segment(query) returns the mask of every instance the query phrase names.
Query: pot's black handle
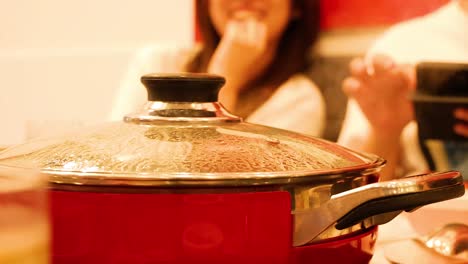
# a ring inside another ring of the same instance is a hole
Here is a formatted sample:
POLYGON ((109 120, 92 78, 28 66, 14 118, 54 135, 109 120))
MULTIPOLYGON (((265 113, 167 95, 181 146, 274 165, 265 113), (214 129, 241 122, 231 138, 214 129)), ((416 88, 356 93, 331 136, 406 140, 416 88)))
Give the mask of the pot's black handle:
MULTIPOLYGON (((462 181, 459 179, 458 182, 453 185, 445 186, 432 186, 432 188, 413 193, 392 196, 374 199, 375 200, 370 200, 356 207, 338 220, 335 227, 341 230, 352 226, 370 217, 385 213, 397 211, 410 211, 415 208, 429 204, 443 201, 463 196, 465 189, 462 181)), ((383 224, 392 219, 380 218, 382 222, 373 222, 373 224, 383 224)), ((406 179, 410 179, 413 177, 409 177, 406 179)), ((460 174, 459 178, 462 178, 460 174)))
POLYGON ((182 73, 180 74, 148 74, 141 77, 141 81, 147 89, 148 95, 148 101, 179 102, 216 102, 218 99, 218 92, 225 83, 225 78, 217 75, 198 73, 182 73))

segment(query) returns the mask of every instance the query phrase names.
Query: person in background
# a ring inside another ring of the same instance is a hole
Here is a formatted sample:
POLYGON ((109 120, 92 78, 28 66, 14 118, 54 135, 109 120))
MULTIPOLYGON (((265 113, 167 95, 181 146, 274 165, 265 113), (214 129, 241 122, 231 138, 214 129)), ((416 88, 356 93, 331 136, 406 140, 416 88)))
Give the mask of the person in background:
POLYGON ((138 85, 140 76, 144 74, 158 72, 206 72, 224 76, 227 82, 220 92, 219 100, 229 111, 251 122, 304 133, 315 136, 320 136, 324 128, 325 110, 323 99, 319 90, 303 72, 306 68, 310 49, 316 40, 319 30, 319 0, 210 0, 197 0, 196 5, 196 15, 198 27, 203 43, 194 47, 149 47, 142 50, 131 64, 114 103, 111 119, 121 119, 125 114, 137 110, 146 100, 146 90, 138 85))
MULTIPOLYGON (((429 61, 468 63, 468 0, 455 0, 448 3, 439 9, 425 16, 403 22, 392 27, 378 39, 365 58, 356 58, 350 64, 351 76, 344 80, 343 89, 350 99, 339 143, 355 149, 377 154, 387 159, 387 167, 381 172, 384 179, 406 175, 426 172, 435 168, 430 168, 419 143, 416 123, 413 116, 413 109, 410 97, 416 86, 415 66, 418 62, 429 61)), ((451 169, 457 169, 468 174, 468 144, 464 141, 459 143, 458 152, 463 156, 458 156, 458 161, 454 161, 451 169)), ((468 109, 457 109, 453 115, 461 121, 454 128, 455 132, 468 138, 468 109)))

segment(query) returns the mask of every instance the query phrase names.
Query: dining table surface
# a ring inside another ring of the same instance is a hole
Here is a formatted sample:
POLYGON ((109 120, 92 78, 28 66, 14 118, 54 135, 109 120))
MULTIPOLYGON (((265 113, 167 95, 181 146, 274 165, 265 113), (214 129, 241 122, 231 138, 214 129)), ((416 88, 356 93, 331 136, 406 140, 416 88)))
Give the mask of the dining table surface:
POLYGON ((455 261, 425 248, 415 240, 432 233, 446 224, 457 223, 468 225, 468 191, 466 183, 465 186, 466 193, 462 197, 421 207, 415 211, 410 213, 404 212, 399 215, 391 221, 385 224, 379 226, 378 235, 375 247, 374 255, 369 264, 383 264, 398 263, 407 264, 419 263, 430 264, 453 263, 468 263, 468 258, 466 261, 455 261), (397 259, 401 262, 391 261, 397 259))

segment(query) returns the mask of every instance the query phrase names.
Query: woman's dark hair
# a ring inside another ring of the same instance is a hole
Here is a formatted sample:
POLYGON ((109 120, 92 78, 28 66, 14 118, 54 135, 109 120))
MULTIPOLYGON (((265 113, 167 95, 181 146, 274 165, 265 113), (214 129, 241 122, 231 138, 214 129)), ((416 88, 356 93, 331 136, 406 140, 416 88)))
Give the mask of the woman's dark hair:
MULTIPOLYGON (((297 18, 291 19, 288 25, 283 33, 278 46, 276 55, 271 64, 267 70, 265 75, 256 80, 256 84, 267 84, 277 86, 287 80, 292 74, 303 71, 307 65, 308 59, 309 49, 315 42, 318 36, 320 28, 320 9, 319 0, 292 0, 293 6, 293 10, 297 10, 301 13, 297 18)), ((203 72, 207 70, 208 64, 220 40, 220 38, 213 25, 210 18, 208 5, 209 0, 196 0, 196 13, 197 25, 203 44, 203 48, 200 54, 193 62, 188 65, 188 70, 195 72, 203 72)))

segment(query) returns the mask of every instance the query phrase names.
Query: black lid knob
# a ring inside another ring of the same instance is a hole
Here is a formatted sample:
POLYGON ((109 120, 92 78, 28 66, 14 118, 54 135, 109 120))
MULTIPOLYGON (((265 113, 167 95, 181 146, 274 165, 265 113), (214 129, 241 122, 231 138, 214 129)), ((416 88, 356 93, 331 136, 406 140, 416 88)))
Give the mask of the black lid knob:
POLYGON ((147 89, 148 93, 148 101, 181 102, 216 102, 218 99, 218 93, 220 89, 225 83, 225 78, 216 75, 197 73, 183 73, 179 74, 148 74, 141 77, 141 81, 147 89))

